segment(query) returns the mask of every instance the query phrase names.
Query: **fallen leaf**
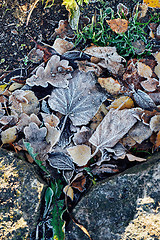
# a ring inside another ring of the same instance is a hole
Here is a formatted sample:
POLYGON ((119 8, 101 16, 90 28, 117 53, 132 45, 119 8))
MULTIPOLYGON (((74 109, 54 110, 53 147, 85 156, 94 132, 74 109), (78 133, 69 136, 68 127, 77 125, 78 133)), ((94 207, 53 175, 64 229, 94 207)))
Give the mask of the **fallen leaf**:
POLYGON ((28 60, 34 63, 38 63, 43 59, 44 53, 44 52, 39 49, 34 48, 29 52, 28 56, 28 60))
POLYGON ((75 168, 73 162, 70 157, 63 153, 57 152, 51 152, 53 153, 49 153, 49 157, 48 160, 50 165, 54 168, 56 168, 60 170, 75 170, 75 168))
POLYGON ((44 69, 41 65, 38 69, 37 68, 36 75, 33 75, 25 81, 30 86, 41 86, 46 88, 48 85, 48 83, 55 87, 59 87, 66 88, 68 85, 68 80, 72 77, 70 72, 73 70, 72 67, 71 68, 68 64, 70 63, 66 60, 60 60, 60 57, 56 55, 53 55, 47 63, 46 67, 44 69))
POLYGON ((107 173, 111 174, 118 173, 119 171, 118 167, 116 166, 118 165, 108 164, 103 164, 100 166, 95 167, 92 171, 92 174, 95 175, 107 174, 107 173))
POLYGON ((147 160, 148 159, 138 157, 131 154, 126 154, 126 156, 127 156, 129 161, 135 161, 142 162, 147 160))
POLYGON ((152 69, 147 65, 141 62, 138 62, 137 64, 138 74, 142 77, 146 78, 150 78, 152 75, 152 69))
POLYGON ((152 131, 156 132, 160 131, 160 115, 156 115, 152 117, 149 124, 152 131))
POLYGON ((73 202, 74 194, 72 187, 70 185, 66 185, 63 189, 63 191, 65 194, 66 195, 69 197, 70 197, 70 198, 73 202))
POLYGON ((98 91, 95 84, 96 84, 96 78, 91 73, 77 72, 76 72, 73 77, 70 81, 68 87, 69 88, 61 89, 63 88, 55 89, 53 90, 50 97, 49 96, 48 103, 49 105, 52 110, 57 111, 69 117, 75 126, 87 124, 93 116, 94 116, 98 109, 101 104, 106 98, 105 94, 98 91))
POLYGON ((132 99, 130 97, 126 96, 122 96, 116 99, 109 105, 107 109, 113 109, 111 108, 117 109, 117 108, 121 110, 123 109, 127 109, 125 108, 129 109, 134 107, 134 103, 132 99))
POLYGON ((134 41, 132 44, 134 48, 134 50, 136 54, 140 54, 144 53, 145 49, 145 43, 141 40, 137 40, 139 41, 134 41))
POLYGON ((44 123, 48 123, 51 127, 57 127, 60 121, 58 117, 52 113, 52 114, 41 113, 43 120, 44 123))
POLYGON ((108 20, 106 21, 112 30, 113 31, 116 33, 120 34, 125 33, 128 29, 128 20, 123 19, 119 18, 117 19, 108 20))
POLYGON ((137 122, 129 131, 128 133, 130 137, 136 141, 136 142, 140 144, 141 143, 145 140, 149 138, 151 136, 152 132, 152 131, 149 126, 144 125, 142 122, 137 122))
POLYGON ((45 127, 39 128, 36 123, 32 122, 29 125, 24 128, 25 140, 26 141, 30 143, 35 153, 41 154, 46 153, 50 149, 50 145, 47 143, 46 138, 47 132, 47 128, 45 127))
POLYGON ((103 103, 100 107, 95 115, 91 120, 90 127, 91 130, 95 130, 100 123, 106 115, 108 112, 108 111, 105 104, 103 103))
POLYGON ((47 129, 46 141, 51 144, 51 148, 57 143, 60 137, 61 132, 59 132, 61 131, 55 128, 56 127, 52 127, 47 123, 45 123, 45 126, 47 129))
POLYGON ((12 143, 17 139, 17 130, 16 126, 9 128, 4 131, 1 132, 1 140, 3 144, 12 143))
POLYGON ((160 130, 157 134, 155 146, 157 149, 160 145, 160 130))
POLYGON ((98 81, 101 86, 101 87, 105 88, 108 93, 117 95, 119 92, 121 88, 121 86, 118 81, 112 78, 113 77, 110 77, 106 78, 98 78, 98 81))
POLYGON ((8 89, 11 93, 12 92, 23 87, 24 84, 19 83, 15 82, 13 82, 8 89))
POLYGON ((127 61, 116 52, 116 48, 114 47, 98 47, 94 45, 93 46, 86 48, 85 53, 92 56, 93 57, 99 58, 102 60, 96 64, 100 65, 99 66, 103 68, 108 70, 109 71, 114 74, 118 74, 118 73, 121 68, 123 68, 123 64, 121 64, 127 61))
POLYGON ((152 110, 156 108, 156 104, 154 102, 150 97, 148 94, 143 91, 139 89, 136 91, 134 91, 133 96, 135 101, 139 106, 140 107, 143 109, 148 110, 152 110))
POLYGON ((159 86, 160 84, 160 53, 159 51, 156 55, 155 53, 155 57, 158 64, 159 65, 155 66, 154 71, 157 76, 158 76, 159 80, 159 86))
POLYGON ((91 156, 91 148, 89 146, 85 145, 78 145, 73 147, 67 148, 67 151, 70 155, 73 160, 73 162, 77 164, 78 166, 82 166, 86 165, 89 160, 90 160, 91 156))
POLYGON ((96 76, 100 76, 101 75, 103 71, 101 67, 94 63, 90 62, 89 63, 86 59, 86 61, 76 61, 76 62, 78 66, 79 71, 90 72, 88 71, 94 72, 96 76))
POLYGON ((75 36, 74 32, 70 26, 67 20, 60 20, 59 23, 58 28, 55 29, 55 31, 56 35, 57 35, 61 38, 65 39, 66 37, 70 39, 73 39, 75 36))
POLYGON ((119 110, 119 111, 111 109, 107 114, 96 130, 93 134, 89 140, 90 143, 97 147, 97 149, 101 149, 102 150, 106 148, 111 148, 115 146, 118 142, 130 129, 137 121, 137 120, 133 115, 129 109, 119 110))
POLYGON ((71 42, 69 42, 63 39, 59 38, 57 38, 54 42, 53 47, 60 55, 61 53, 61 55, 70 50, 74 47, 74 44, 71 42))
POLYGON ((82 128, 79 132, 78 132, 74 134, 73 141, 75 145, 80 145, 86 143, 89 139, 91 135, 91 132, 89 128, 83 127, 82 128))
POLYGON ((33 113, 37 114, 39 111, 39 102, 33 91, 27 90, 26 91, 22 90, 17 90, 12 93, 12 94, 9 98, 9 102, 11 105, 11 110, 16 112, 18 114, 25 113, 29 115, 33 113))
POLYGON ((23 131, 24 127, 27 126, 32 122, 36 123, 39 127, 41 124, 41 122, 37 116, 37 115, 34 114, 34 113, 29 116, 25 113, 22 113, 19 117, 19 118, 16 125, 18 131, 23 131))
POLYGON ((147 4, 149 7, 154 8, 160 8, 160 4, 159 0, 143 0, 143 2, 147 4))
POLYGON ((157 79, 153 78, 148 78, 147 80, 143 81, 140 82, 141 85, 145 91, 150 92, 156 91, 157 87, 159 83, 159 81, 157 79))
POLYGON ((87 188, 84 187, 86 183, 86 178, 82 172, 81 172, 77 174, 72 181, 71 184, 72 187, 79 190, 81 192, 82 192, 87 188))

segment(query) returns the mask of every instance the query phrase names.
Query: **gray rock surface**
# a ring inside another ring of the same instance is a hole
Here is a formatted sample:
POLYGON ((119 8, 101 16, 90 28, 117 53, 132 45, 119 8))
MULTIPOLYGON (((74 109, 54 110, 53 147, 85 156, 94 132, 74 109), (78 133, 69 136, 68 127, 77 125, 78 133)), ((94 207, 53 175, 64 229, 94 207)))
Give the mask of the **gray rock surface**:
POLYGON ((33 167, 28 164, 23 160, 21 160, 15 157, 12 152, 8 152, 1 149, 0 152, 0 240, 6 240, 11 239, 13 240, 30 239, 30 233, 35 229, 38 219, 40 215, 40 211, 41 195, 44 187, 44 183, 40 182, 37 178, 35 173, 33 167))
MULTIPOLYGON (((152 157, 146 162, 140 165, 134 167, 122 173, 97 184, 93 187, 86 196, 84 196, 74 210, 73 215, 78 222, 82 224, 89 232, 93 240, 129 240, 133 239, 140 240, 140 239, 151 240, 160 239, 160 232, 156 229, 160 228, 160 205, 158 208, 158 202, 160 202, 160 154, 157 154, 152 157), (148 229, 150 225, 151 229, 148 229)), ((90 239, 72 222, 67 226, 66 236, 66 240, 85 240, 90 239)))

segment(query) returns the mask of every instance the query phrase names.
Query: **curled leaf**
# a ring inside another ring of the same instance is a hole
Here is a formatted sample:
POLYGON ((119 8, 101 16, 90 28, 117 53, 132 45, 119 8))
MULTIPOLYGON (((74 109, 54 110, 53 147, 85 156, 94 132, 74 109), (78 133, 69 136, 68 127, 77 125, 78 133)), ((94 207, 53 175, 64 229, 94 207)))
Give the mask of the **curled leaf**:
POLYGON ((70 197, 70 198, 73 202, 74 194, 72 187, 70 185, 66 185, 63 190, 64 193, 69 197, 70 197))
POLYGON ((58 87, 62 87, 64 88, 68 86, 68 80, 72 77, 70 73, 73 70, 72 67, 68 66, 69 62, 66 60, 60 60, 60 57, 56 55, 53 55, 48 62, 45 68, 44 68, 41 66, 37 69, 36 74, 27 79, 26 82, 29 86, 38 86, 47 87, 49 82, 52 86, 58 87))
POLYGON ((135 161, 142 162, 147 160, 145 158, 141 158, 133 155, 131 154, 126 154, 126 156, 127 156, 129 161, 135 161))
POLYGON ((78 166, 82 166, 86 165, 89 160, 90 160, 91 156, 91 148, 89 146, 85 145, 76 145, 78 146, 71 147, 67 149, 67 151, 70 155, 72 157, 74 164, 75 162, 78 166))
POLYGON ((160 131, 160 115, 156 115, 152 117, 149 124, 150 124, 150 127, 152 131, 156 132, 160 131))

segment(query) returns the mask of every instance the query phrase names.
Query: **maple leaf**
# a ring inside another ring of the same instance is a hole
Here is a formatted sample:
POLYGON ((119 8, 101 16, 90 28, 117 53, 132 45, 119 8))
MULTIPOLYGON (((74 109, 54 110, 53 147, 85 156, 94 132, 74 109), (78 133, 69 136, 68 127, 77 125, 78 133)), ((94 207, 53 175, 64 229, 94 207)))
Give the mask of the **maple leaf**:
POLYGON ((58 88, 53 90, 50 97, 49 96, 48 103, 49 105, 52 110, 57 111, 70 118, 74 125, 76 126, 80 125, 87 124, 95 114, 103 101, 105 101, 106 97, 105 94, 100 92, 96 87, 96 80, 95 76, 91 73, 77 72, 76 71, 73 77, 70 81, 68 86, 69 87, 64 89, 62 88, 58 88))

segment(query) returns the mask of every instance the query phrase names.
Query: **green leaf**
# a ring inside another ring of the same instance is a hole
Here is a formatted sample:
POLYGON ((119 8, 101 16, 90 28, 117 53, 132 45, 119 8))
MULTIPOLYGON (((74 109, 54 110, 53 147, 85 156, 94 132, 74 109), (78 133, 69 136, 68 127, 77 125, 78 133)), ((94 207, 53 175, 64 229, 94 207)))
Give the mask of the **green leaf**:
POLYGON ((52 201, 53 196, 54 194, 53 190, 49 187, 48 187, 45 193, 45 210, 44 208, 43 218, 45 218, 50 208, 52 201))
POLYGON ((51 214, 52 212, 52 217, 51 224, 53 228, 53 239, 56 240, 63 240, 65 237, 64 226, 65 228, 65 222, 62 218, 62 216, 64 212, 63 208, 64 204, 64 200, 60 200, 58 201, 55 199, 53 199, 53 208, 51 214))
POLYGON ((36 156, 39 154, 35 153, 34 152, 34 151, 30 143, 28 142, 26 142, 23 140, 24 145, 26 148, 28 152, 33 159, 40 168, 48 174, 49 174, 49 173, 44 165, 42 165, 42 162, 40 160, 36 159, 36 156))

